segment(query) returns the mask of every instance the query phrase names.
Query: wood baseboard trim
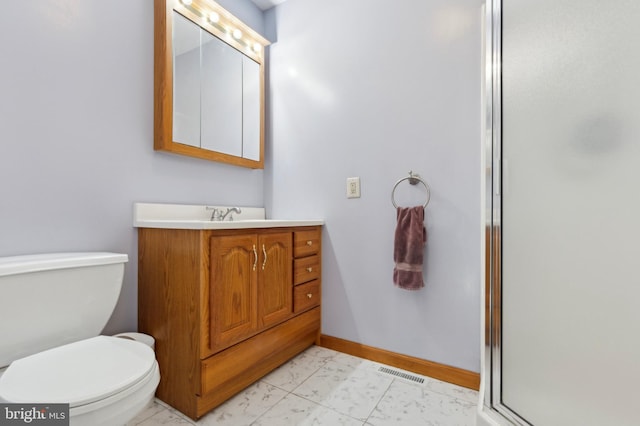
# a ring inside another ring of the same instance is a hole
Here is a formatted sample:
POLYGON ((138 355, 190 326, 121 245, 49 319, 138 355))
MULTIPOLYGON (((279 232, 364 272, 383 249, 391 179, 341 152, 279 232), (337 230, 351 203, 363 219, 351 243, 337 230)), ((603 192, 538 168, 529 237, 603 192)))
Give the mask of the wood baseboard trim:
POLYGON ((475 390, 479 390, 480 384, 480 374, 470 371, 422 359, 396 353, 385 350, 322 334, 319 340, 319 346, 356 356, 373 361, 378 362, 450 383, 475 390))

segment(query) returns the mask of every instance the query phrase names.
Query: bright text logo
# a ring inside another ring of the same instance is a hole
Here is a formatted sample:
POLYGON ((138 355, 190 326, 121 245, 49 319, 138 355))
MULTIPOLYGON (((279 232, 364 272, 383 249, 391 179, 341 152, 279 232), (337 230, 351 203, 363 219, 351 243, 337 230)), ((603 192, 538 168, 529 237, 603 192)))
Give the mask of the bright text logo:
POLYGON ((0 426, 21 425, 56 426, 69 426, 69 404, 0 404, 0 426))

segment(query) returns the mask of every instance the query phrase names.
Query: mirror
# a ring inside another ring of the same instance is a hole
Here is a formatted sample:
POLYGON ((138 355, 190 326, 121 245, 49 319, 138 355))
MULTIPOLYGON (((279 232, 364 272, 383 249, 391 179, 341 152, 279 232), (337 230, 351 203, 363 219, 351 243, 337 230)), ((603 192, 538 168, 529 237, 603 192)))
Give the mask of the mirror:
POLYGON ((155 149, 253 168, 263 168, 264 136, 264 85, 263 54, 267 41, 212 0, 179 1, 175 0, 155 0, 155 55, 155 149))

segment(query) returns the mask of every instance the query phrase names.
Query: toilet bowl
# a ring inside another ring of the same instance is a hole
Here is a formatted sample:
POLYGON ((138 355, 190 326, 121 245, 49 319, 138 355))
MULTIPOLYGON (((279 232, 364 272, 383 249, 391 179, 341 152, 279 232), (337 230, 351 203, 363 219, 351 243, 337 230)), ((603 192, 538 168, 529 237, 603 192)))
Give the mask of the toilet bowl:
POLYGON ((0 402, 24 404, 69 404, 70 426, 124 425, 146 407, 153 398, 160 379, 159 368, 151 345, 124 338, 99 335, 117 302, 122 281, 126 255, 110 253, 64 253, 0 258, 0 372, 0 402))
POLYGON ((139 342, 107 336, 99 336, 51 349, 14 361, 0 377, 0 400, 4 402, 28 404, 43 403, 68 403, 71 425, 123 425, 148 405, 153 398, 160 376, 154 353, 151 348, 139 342))

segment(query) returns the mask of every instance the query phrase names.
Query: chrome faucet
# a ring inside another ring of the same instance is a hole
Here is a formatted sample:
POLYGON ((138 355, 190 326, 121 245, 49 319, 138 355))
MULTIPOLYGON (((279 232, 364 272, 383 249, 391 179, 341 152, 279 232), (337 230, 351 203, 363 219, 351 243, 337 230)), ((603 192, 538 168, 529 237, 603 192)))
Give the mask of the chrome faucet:
POLYGON ((240 214, 241 213, 241 209, 237 207, 233 207, 231 208, 227 208, 227 210, 223 215, 222 213, 219 220, 222 221, 224 221, 227 216, 229 215, 229 221, 233 221, 233 217, 231 213, 235 212, 236 213, 240 214))
POLYGON ((212 210, 212 213, 210 219, 212 221, 219 221, 222 214, 222 211, 217 209, 217 208, 206 206, 206 210, 212 210))

